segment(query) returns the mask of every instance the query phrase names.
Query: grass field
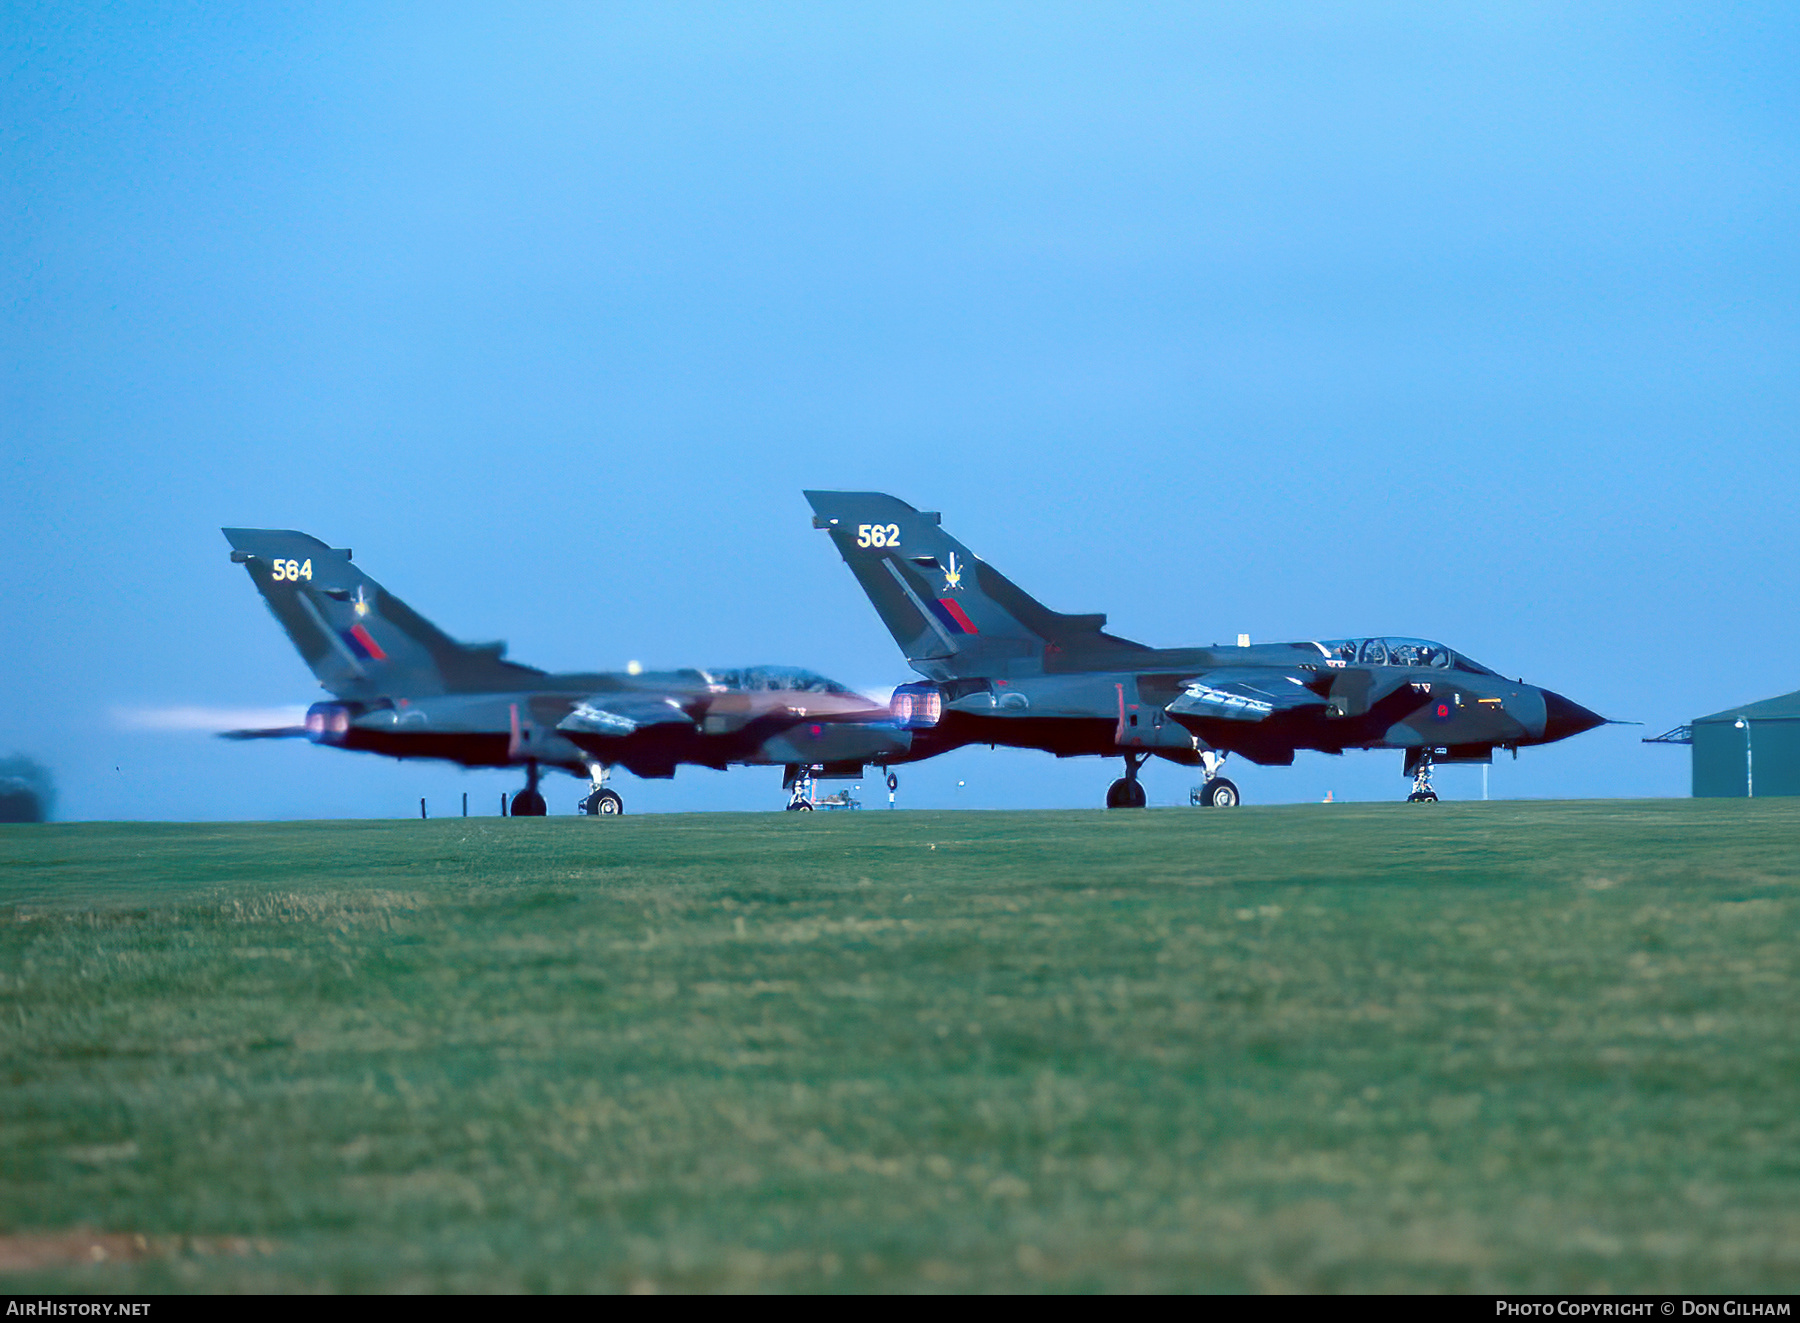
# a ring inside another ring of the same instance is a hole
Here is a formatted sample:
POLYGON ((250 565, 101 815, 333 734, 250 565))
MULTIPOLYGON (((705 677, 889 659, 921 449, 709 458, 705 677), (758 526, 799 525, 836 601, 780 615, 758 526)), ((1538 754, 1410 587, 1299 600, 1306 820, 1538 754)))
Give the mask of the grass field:
POLYGON ((5 1289, 396 1290, 1777 1290, 1800 1286, 1800 800, 1317 806, 1129 813, 894 813, 213 825, 98 824, 0 828, 0 1259, 5 1289), (114 1235, 106 1262, 71 1266, 42 1235, 78 1229, 114 1235))

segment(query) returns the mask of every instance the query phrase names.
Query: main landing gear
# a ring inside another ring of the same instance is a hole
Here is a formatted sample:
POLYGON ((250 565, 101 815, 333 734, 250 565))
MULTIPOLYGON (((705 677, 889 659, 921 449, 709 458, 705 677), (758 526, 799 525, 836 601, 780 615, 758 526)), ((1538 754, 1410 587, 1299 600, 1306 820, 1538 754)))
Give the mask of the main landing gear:
POLYGON ((610 769, 598 764, 591 764, 589 768, 590 774, 590 792, 579 804, 579 812, 591 816, 614 816, 624 813, 622 797, 604 785, 610 774, 610 769))
POLYGON ((1147 803, 1146 793, 1138 779, 1138 771, 1148 754, 1124 754, 1126 775, 1113 783, 1106 793, 1106 808, 1145 808, 1147 803))
POLYGON ((527 787, 512 797, 509 810, 511 816, 545 816, 547 812, 546 801, 538 789, 539 775, 539 767, 536 761, 527 762, 527 787))
POLYGON ((1407 797, 1407 803, 1438 803, 1438 797, 1430 784, 1433 767, 1433 752, 1429 747, 1417 750, 1417 757, 1408 757, 1409 769, 1413 776, 1413 788, 1407 797))
POLYGON ((1225 778, 1215 778, 1190 792, 1190 803, 1196 806, 1222 808, 1237 807, 1241 802, 1239 793, 1235 783, 1225 778))
POLYGON ((1239 806, 1241 799, 1235 783, 1219 775, 1227 755, 1222 752, 1207 750, 1200 753, 1204 777, 1203 785, 1190 790, 1190 805, 1195 806, 1226 808, 1239 806))

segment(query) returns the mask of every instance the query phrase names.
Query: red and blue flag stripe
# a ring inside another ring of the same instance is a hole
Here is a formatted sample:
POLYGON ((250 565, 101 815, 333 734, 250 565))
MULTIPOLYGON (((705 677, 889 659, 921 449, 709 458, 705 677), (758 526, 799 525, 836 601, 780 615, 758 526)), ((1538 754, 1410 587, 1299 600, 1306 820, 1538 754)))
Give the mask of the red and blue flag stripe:
POLYGON ((365 660, 383 661, 387 659, 386 653, 361 623, 357 621, 347 629, 340 631, 341 636, 354 655, 365 660))
POLYGON ((978 635, 978 629, 959 603, 949 598, 932 599, 930 604, 941 623, 955 633, 970 635, 978 635))

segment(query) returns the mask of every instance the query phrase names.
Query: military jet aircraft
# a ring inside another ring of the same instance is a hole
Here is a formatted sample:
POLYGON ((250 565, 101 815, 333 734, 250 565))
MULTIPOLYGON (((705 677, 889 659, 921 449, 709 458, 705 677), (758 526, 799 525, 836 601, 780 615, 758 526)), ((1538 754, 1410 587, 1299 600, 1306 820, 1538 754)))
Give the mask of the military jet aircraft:
POLYGON ((1411 638, 1371 638, 1171 649, 1152 648, 1104 632, 1105 615, 1063 615, 1044 606, 941 529, 940 518, 882 493, 808 491, 815 527, 826 530, 914 670, 928 679, 897 688, 891 702, 897 722, 914 734, 911 749, 891 762, 917 761, 970 743, 1035 748, 1061 756, 1122 756, 1126 773, 1107 790, 1107 807, 1141 807, 1147 802, 1137 772, 1150 755, 1205 771, 1198 802, 1221 808, 1239 803, 1238 788, 1219 773, 1228 754, 1262 765, 1291 765, 1297 750, 1402 749, 1413 802, 1435 802, 1430 773, 1436 763, 1490 763, 1494 749, 1549 743, 1597 727, 1606 719, 1553 692, 1506 678, 1442 644, 1411 638))
POLYGON ((504 643, 466 644, 453 640, 350 563, 352 553, 293 530, 222 529, 264 600, 332 699, 311 705, 303 726, 226 732, 235 739, 302 737, 324 745, 406 758, 436 758, 471 767, 523 766, 528 782, 511 800, 512 815, 541 816, 548 810, 538 786, 541 768, 554 768, 590 780, 582 811, 601 816, 622 813, 624 801, 604 783, 614 765, 646 778, 670 778, 678 765, 785 765, 790 809, 811 809, 813 776, 859 776, 865 763, 903 757, 913 737, 891 721, 889 708, 804 669, 772 666, 663 672, 555 674, 504 660, 504 643))

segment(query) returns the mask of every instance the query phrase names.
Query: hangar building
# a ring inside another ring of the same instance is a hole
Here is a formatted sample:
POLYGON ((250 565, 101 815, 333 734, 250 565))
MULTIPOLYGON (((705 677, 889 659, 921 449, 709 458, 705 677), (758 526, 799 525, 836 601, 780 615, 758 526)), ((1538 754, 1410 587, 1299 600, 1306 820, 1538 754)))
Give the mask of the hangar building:
POLYGON ((1755 797, 1800 795, 1800 690, 1796 692, 1700 717, 1690 724, 1647 742, 1692 744, 1692 794, 1696 797, 1755 797))

